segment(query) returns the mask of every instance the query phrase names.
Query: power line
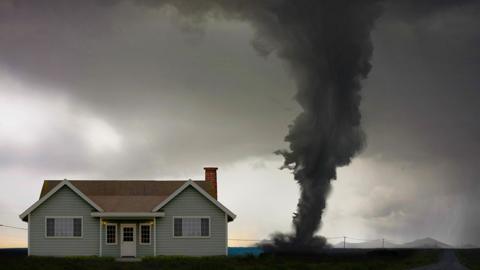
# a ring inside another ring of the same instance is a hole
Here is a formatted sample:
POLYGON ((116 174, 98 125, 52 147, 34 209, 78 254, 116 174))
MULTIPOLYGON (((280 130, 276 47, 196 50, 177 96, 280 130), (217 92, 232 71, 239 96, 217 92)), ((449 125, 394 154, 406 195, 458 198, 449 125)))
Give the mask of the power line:
MULTIPOLYGON (((384 238, 369 239, 353 237, 345 236, 336 236, 326 237, 326 236, 323 238, 328 239, 348 239, 360 241, 369 241, 384 240, 382 241, 389 240, 384 238)), ((271 241, 273 240, 263 239, 248 239, 234 238, 230 238, 227 240, 238 241, 271 241)))
POLYGON ((346 238, 354 240, 363 241, 370 241, 381 240, 379 239, 365 239, 361 238, 349 237, 347 236, 346 238))
MULTIPOLYGON (((246 239, 234 238, 230 238, 227 240, 238 241, 250 241, 254 242, 253 241, 257 242, 262 241, 267 241, 271 242, 273 240, 265 239, 246 239)), ((324 237, 327 239, 338 239, 343 238, 343 236, 340 236, 336 237, 324 237)))
POLYGON ((1 224, 0 223, 0 227, 12 228, 15 229, 26 230, 28 229, 24 228, 12 226, 1 224))

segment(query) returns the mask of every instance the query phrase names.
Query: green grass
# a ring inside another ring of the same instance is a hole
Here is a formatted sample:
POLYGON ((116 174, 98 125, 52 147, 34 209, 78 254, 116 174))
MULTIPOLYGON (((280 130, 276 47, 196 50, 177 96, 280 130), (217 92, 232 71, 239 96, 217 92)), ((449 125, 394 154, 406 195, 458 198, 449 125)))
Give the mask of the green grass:
POLYGON ((480 270, 480 249, 466 249, 464 250, 457 250, 456 253, 457 257, 459 260, 463 265, 471 270, 480 270))
POLYGON ((13 256, 0 258, 0 269, 21 270, 25 269, 34 270, 38 269, 59 270, 76 270, 86 269, 93 270, 100 269, 104 270, 115 269, 135 270, 152 269, 167 269, 184 270, 188 269, 201 270, 214 270, 218 269, 235 270, 261 270, 274 269, 279 270, 298 269, 347 270, 405 270, 413 267, 430 264, 436 261, 438 257, 438 252, 431 250, 404 250, 400 251, 378 251, 365 254, 339 254, 308 257, 265 256, 257 257, 250 256, 242 257, 179 257, 171 256, 146 258, 141 262, 131 262, 127 263, 117 262, 110 258, 86 257, 72 257, 62 258, 13 256))

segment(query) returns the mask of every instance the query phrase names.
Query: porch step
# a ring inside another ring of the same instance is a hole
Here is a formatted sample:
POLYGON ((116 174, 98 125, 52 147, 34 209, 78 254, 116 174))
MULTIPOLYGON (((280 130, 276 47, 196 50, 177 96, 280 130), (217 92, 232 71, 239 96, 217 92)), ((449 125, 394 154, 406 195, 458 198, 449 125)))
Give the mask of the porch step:
POLYGON ((119 262, 140 262, 141 260, 141 258, 129 257, 123 257, 119 258, 114 259, 119 262))

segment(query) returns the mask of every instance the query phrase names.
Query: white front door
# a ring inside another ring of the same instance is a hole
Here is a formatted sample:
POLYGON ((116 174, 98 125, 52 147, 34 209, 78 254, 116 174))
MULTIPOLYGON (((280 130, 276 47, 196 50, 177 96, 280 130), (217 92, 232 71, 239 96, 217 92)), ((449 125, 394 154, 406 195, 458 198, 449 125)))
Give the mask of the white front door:
POLYGON ((121 257, 136 257, 136 224, 121 224, 121 257))

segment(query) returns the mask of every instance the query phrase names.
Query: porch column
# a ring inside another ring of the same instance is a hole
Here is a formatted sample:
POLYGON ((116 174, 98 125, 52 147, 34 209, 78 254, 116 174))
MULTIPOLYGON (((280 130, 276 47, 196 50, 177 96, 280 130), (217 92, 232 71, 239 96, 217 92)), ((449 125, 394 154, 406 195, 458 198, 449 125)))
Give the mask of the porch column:
POLYGON ((154 252, 154 256, 156 256, 156 217, 154 217, 153 220, 153 236, 154 252))
POLYGON ((30 253, 31 246, 30 248, 31 244, 31 239, 30 234, 31 228, 30 224, 31 218, 29 213, 28 216, 28 225, 27 229, 28 227, 27 233, 28 241, 27 239, 28 243, 28 256, 32 255, 30 253))
POLYGON ((102 257, 102 221, 103 223, 102 218, 99 218, 99 257, 102 257))

